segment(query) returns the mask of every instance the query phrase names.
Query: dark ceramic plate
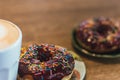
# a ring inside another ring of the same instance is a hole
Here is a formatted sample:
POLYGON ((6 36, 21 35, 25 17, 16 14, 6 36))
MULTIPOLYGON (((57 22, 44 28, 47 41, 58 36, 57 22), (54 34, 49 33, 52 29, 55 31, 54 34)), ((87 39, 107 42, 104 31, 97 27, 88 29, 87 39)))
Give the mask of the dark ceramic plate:
POLYGON ((76 36, 75 30, 73 30, 72 35, 72 41, 73 47, 79 51, 83 54, 85 54, 89 56, 103 58, 120 58, 120 51, 115 51, 112 53, 106 53, 108 54, 102 53, 103 54, 91 52, 83 48, 77 41, 75 36, 76 36))

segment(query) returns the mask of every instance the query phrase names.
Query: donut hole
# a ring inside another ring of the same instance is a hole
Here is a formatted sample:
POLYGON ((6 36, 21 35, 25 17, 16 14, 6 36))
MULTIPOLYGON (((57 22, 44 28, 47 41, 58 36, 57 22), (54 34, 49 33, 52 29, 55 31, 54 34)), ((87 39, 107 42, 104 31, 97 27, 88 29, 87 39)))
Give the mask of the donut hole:
POLYGON ((109 33, 107 32, 111 32, 113 30, 111 26, 112 25, 101 24, 96 26, 96 30, 100 35, 105 36, 109 33))
POLYGON ((52 54, 49 53, 51 52, 47 49, 43 49, 42 48, 38 49, 38 55, 37 59, 41 61, 41 62, 48 61, 51 57, 52 59, 52 54))

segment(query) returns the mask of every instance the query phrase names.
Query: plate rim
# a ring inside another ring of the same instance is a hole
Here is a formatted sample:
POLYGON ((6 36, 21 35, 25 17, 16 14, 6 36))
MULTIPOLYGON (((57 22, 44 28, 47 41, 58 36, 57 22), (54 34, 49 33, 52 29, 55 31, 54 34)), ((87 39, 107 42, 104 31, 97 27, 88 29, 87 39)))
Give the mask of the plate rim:
POLYGON ((84 62, 83 61, 75 60, 75 62, 78 61, 76 62, 81 62, 82 65, 84 70, 82 77, 80 72, 80 80, 84 80, 84 79, 86 75, 86 67, 84 62))
MULTIPOLYGON (((80 80, 84 80, 84 79, 86 75, 86 67, 84 62, 80 56, 80 54, 79 56, 76 52, 69 50, 68 50, 72 55, 74 58, 76 63, 77 62, 81 63, 84 68, 83 76, 80 75, 80 80), (77 58, 75 60, 75 57, 79 57, 77 58), (78 60, 78 58, 79 58, 79 59, 78 60)), ((82 74, 81 72, 80 74, 82 74)), ((75 67, 76 67, 76 66, 75 65, 75 67)))
POLYGON ((83 54, 85 54, 92 57, 101 58, 120 58, 120 53, 118 53, 115 55, 114 56, 110 54, 109 55, 105 54, 100 55, 102 54, 97 54, 93 52, 90 52, 85 49, 79 46, 81 45, 76 43, 78 43, 75 37, 76 33, 75 35, 75 28, 72 32, 72 41, 73 47, 79 51, 83 54))

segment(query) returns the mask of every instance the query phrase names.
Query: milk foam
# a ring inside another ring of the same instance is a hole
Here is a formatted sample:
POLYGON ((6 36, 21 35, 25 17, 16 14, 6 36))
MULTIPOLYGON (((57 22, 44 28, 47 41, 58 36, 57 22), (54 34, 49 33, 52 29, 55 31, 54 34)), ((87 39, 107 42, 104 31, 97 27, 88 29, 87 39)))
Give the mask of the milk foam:
POLYGON ((0 40, 1 38, 2 40, 3 36, 4 38, 7 33, 7 29, 4 29, 6 28, 2 25, 0 25, 0 40))
POLYGON ((17 26, 12 23, 4 20, 2 20, 0 18, 0 49, 3 49, 8 47, 14 43, 18 38, 19 34, 17 28, 15 27, 17 26))

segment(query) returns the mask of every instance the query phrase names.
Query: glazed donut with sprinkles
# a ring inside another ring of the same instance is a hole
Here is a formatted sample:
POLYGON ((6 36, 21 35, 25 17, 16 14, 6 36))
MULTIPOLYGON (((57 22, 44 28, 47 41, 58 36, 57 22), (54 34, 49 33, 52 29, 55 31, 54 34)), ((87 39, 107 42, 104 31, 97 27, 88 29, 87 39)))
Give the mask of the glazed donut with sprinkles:
POLYGON ((74 59, 68 50, 64 48, 56 45, 50 44, 32 44, 30 45, 22 48, 21 53, 19 64, 19 68, 18 70, 19 76, 23 78, 27 77, 32 78, 29 80, 67 80, 69 79, 65 79, 72 74, 74 67, 74 63, 75 65, 74 59))

